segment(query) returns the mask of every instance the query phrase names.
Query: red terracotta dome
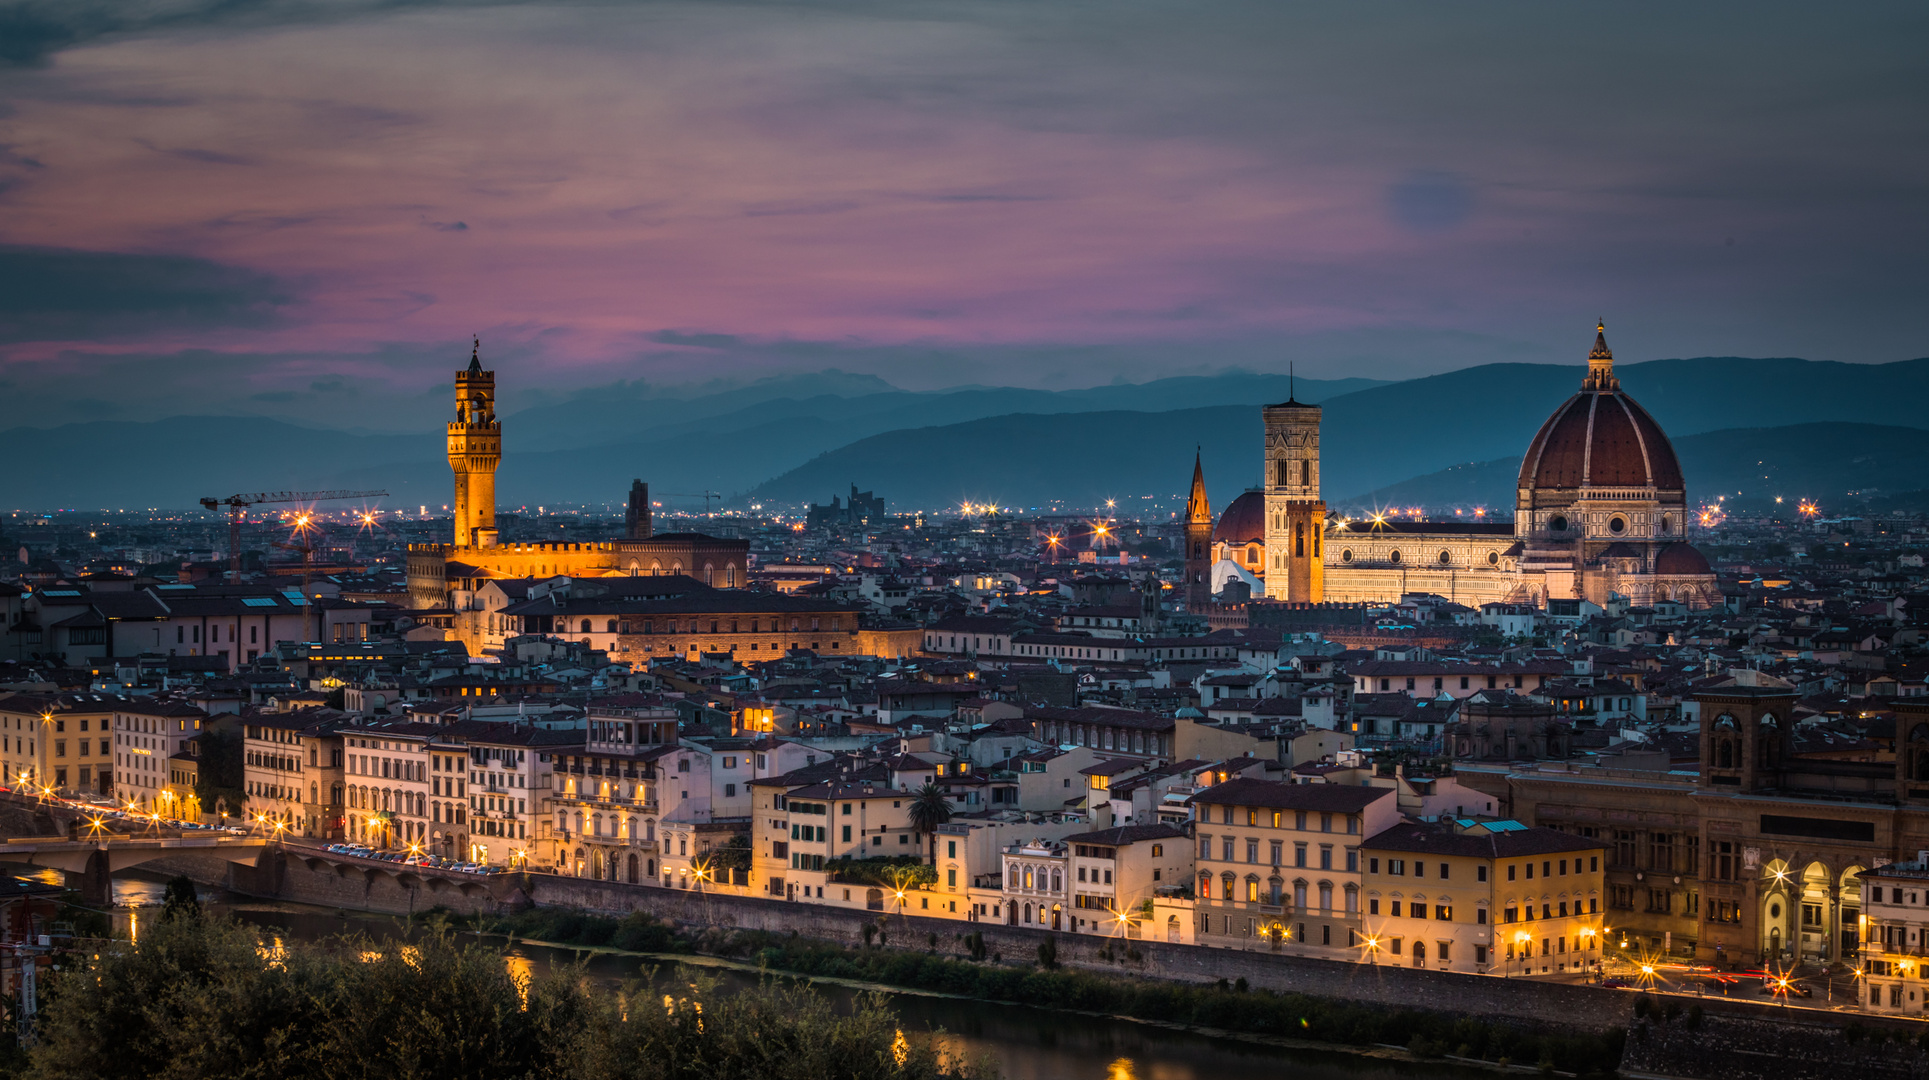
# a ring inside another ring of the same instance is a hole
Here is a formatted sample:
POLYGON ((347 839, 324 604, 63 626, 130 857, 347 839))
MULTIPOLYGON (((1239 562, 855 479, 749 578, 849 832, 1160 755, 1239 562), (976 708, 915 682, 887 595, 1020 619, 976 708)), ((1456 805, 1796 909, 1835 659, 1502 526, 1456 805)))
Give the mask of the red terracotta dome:
POLYGON ((1264 543, 1266 536, 1266 514, 1264 492, 1255 490, 1245 492, 1229 504, 1219 519, 1213 534, 1213 542, 1240 545, 1252 543, 1264 543))
POLYGON ((1538 491, 1576 490, 1585 487, 1651 487, 1664 492, 1680 492, 1685 486, 1680 465, 1669 440, 1652 417, 1622 390, 1612 371, 1612 357, 1604 341, 1604 328, 1597 331, 1597 342, 1589 357, 1590 371, 1580 391, 1563 403, 1541 427, 1524 456, 1517 486, 1538 491))
POLYGON ((1656 556, 1654 574, 1670 576, 1713 575, 1713 570, 1706 558, 1690 543, 1679 542, 1664 545, 1656 556))

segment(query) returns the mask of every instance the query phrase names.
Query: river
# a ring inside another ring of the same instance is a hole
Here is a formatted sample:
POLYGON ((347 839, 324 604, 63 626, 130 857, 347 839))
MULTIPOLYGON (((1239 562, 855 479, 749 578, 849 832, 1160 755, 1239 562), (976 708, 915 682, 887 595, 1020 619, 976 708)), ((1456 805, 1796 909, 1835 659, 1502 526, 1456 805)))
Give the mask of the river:
MULTIPOLYGON (((892 1002, 907 1030, 942 1031, 946 1051, 967 1060, 992 1059, 1005 1080, 1209 1080, 1238 1075, 1243 1080, 1439 1080, 1492 1075, 1446 1064, 1389 1061, 1336 1051, 1279 1048, 1131 1022, 986 1002, 895 993, 892 1002)), ((400 919, 369 915, 344 915, 322 908, 254 901, 202 888, 204 906, 295 940, 317 940, 351 932, 383 940, 413 933, 400 919)), ((137 935, 143 918, 151 918, 161 902, 163 881, 134 874, 114 879, 116 936, 137 935)), ((576 951, 516 943, 506 947, 507 963, 526 972, 581 959, 576 951)), ((614 982, 639 977, 645 960, 595 953, 586 961, 590 975, 614 982)), ((724 990, 751 984, 757 976, 749 972, 704 967, 701 973, 719 979, 724 990)), ((835 984, 818 988, 837 1003, 847 1005, 857 992, 835 984)))

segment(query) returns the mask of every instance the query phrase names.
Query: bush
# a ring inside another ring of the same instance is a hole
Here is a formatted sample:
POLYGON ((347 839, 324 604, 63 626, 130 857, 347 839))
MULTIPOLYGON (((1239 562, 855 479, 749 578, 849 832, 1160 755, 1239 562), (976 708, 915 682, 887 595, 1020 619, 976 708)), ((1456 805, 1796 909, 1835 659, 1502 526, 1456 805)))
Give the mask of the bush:
POLYGON ((267 953, 259 932, 227 921, 176 919, 146 929, 138 946, 92 954, 81 968, 54 975, 26 1075, 32 1080, 124 1080, 155 1075, 348 1079, 352 1077, 553 1077, 559 1080, 808 1080, 830 1076, 867 1080, 938 1080, 946 1076, 929 1041, 907 1042, 880 997, 861 996, 848 1016, 810 989, 767 986, 721 995, 702 982, 647 985, 625 994, 597 990, 576 968, 521 982, 509 974, 498 949, 458 946, 441 926, 413 945, 357 939, 330 947, 300 943, 267 953))
POLYGON ((1048 937, 1038 946, 1037 953, 1040 966, 1047 970, 1058 968, 1057 951, 1055 938, 1048 937))

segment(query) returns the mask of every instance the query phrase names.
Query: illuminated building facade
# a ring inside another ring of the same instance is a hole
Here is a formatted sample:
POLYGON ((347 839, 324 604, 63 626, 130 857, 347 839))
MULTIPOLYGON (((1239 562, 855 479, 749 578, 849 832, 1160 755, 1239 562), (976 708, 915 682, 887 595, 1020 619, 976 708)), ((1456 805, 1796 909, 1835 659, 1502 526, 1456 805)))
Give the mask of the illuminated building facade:
POLYGON ((457 419, 448 425, 448 455, 454 479, 454 527, 453 544, 410 544, 408 562, 410 604, 415 610, 463 609, 480 583, 495 578, 600 577, 686 574, 717 588, 740 588, 748 582, 748 542, 691 533, 655 534, 646 483, 633 481, 623 538, 590 542, 500 543, 495 511, 495 473, 501 458, 501 424, 494 412, 495 374, 480 367, 479 344, 468 368, 456 374, 457 419))
POLYGON ((1266 594, 1270 599, 1301 603, 1319 603, 1325 600, 1322 546, 1326 508, 1320 493, 1320 438, 1321 408, 1291 400, 1264 409, 1265 432, 1266 594))
POLYGON ((1470 822, 1402 822, 1363 843, 1365 905, 1361 959, 1368 963, 1478 973, 1535 975, 1585 972, 1602 956, 1604 846, 1597 840, 1506 820, 1470 822))
POLYGON ((1697 774, 1586 766, 1559 771, 1457 762, 1460 783, 1496 796, 1501 811, 1516 820, 1601 842, 1604 852, 1605 919, 1612 943, 1645 955, 1784 971, 1798 963, 1855 962, 1869 952, 1880 960, 1884 942, 1867 940, 1866 872, 1929 851, 1929 702, 1897 701, 1897 751, 1860 762, 1799 753, 1791 724, 1796 695, 1785 689, 1733 686, 1698 693, 1701 770, 1697 774))
MULTIPOLYGON (((1668 439, 1655 421, 1620 388, 1601 325, 1581 388, 1549 416, 1527 448, 1518 477, 1514 523, 1398 521, 1389 517, 1328 522, 1320 491, 1319 408, 1291 401, 1266 408, 1264 573, 1268 598, 1298 602, 1396 602, 1407 593, 1431 593, 1468 606, 1497 602, 1545 605, 1549 599, 1582 599, 1603 605, 1617 593, 1638 606, 1673 600, 1697 609, 1721 602, 1712 567, 1686 539, 1688 508, 1682 469, 1668 439)), ((1220 533, 1250 561, 1255 552, 1246 527, 1221 521, 1220 533)))

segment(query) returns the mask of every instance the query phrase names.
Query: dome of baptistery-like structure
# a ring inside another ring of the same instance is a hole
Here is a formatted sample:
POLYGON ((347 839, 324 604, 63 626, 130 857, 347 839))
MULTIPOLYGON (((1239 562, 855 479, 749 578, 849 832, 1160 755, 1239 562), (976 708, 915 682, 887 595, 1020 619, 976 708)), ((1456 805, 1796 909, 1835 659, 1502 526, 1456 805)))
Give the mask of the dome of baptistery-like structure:
POLYGON ((1266 518, 1265 495, 1262 490, 1249 490, 1237 497, 1222 513, 1213 531, 1213 553, 1215 565, 1222 560, 1230 560, 1255 577, 1264 578, 1266 571, 1266 518))
POLYGON ((1213 534, 1213 542, 1234 545, 1265 542, 1266 531, 1264 491, 1250 490, 1237 497, 1221 515, 1213 534))

